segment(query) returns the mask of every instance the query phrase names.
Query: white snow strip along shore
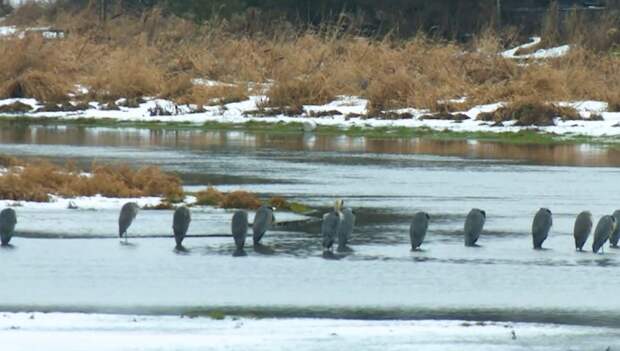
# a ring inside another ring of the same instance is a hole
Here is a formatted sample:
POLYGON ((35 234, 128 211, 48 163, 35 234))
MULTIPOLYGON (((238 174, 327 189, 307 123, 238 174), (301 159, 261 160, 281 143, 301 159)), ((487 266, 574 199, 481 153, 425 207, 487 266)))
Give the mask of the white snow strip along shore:
MULTIPOLYGON (((505 122, 503 126, 492 126, 492 123, 475 120, 480 113, 494 111, 505 104, 499 103, 477 106, 467 111, 461 111, 470 118, 461 122, 447 120, 424 120, 420 118, 430 111, 412 108, 396 111, 411 113, 412 118, 392 120, 365 117, 368 101, 359 97, 341 96, 326 105, 304 105, 304 116, 254 116, 246 113, 258 110, 259 103, 264 100, 265 96, 251 96, 248 100, 227 104, 223 106, 205 106, 201 112, 192 113, 199 108, 194 105, 176 105, 171 101, 160 99, 149 99, 136 108, 122 107, 116 111, 102 110, 97 102, 90 103, 91 109, 72 112, 30 112, 22 114, 3 114, 10 117, 21 116, 36 118, 54 117, 68 120, 83 119, 113 119, 119 121, 140 122, 189 123, 202 124, 209 122, 240 124, 254 121, 272 123, 306 123, 311 129, 315 126, 330 126, 345 129, 352 127, 372 128, 385 127, 425 128, 458 132, 518 132, 523 130, 534 129, 543 133, 552 133, 560 135, 580 135, 593 137, 620 136, 620 112, 607 112, 607 103, 599 101, 583 101, 559 102, 560 105, 573 106, 585 119, 597 113, 604 120, 596 121, 584 120, 564 121, 557 117, 554 126, 536 127, 514 126, 514 122, 505 122), (320 112, 327 115, 320 117, 310 117, 320 112)), ((42 105, 33 99, 0 99, 0 106, 19 102, 31 106, 33 111, 42 105)))
POLYGON ((505 51, 501 53, 501 57, 512 59, 544 59, 561 57, 567 54, 570 50, 570 45, 564 45, 557 47, 541 49, 537 50, 530 54, 517 55, 517 52, 521 49, 526 49, 534 47, 542 42, 540 37, 532 37, 530 42, 505 51))
POLYGON ((268 319, 228 318, 217 320, 206 318, 184 318, 176 316, 157 316, 43 313, 1 313, 0 318, 0 337, 3 351, 41 350, 54 351, 88 350, 92 351, 115 350, 309 350, 340 348, 351 350, 452 350, 467 351, 494 350, 501 346, 514 351, 560 349, 604 350, 618 333, 617 329, 502 322, 436 321, 432 320, 412 321, 375 321, 319 319, 268 319))

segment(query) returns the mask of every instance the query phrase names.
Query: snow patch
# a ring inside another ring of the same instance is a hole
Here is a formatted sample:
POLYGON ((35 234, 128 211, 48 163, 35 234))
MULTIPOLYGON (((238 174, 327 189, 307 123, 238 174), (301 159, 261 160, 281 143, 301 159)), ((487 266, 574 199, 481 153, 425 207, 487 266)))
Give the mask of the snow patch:
POLYGON ((1 99, 0 102, 0 106, 10 105, 18 102, 27 105, 31 106, 33 110, 34 109, 40 106, 40 105, 36 99, 26 98, 12 98, 8 99, 1 99))
POLYGON ((56 30, 51 27, 30 27, 22 29, 19 29, 15 26, 0 26, 0 37, 16 36, 21 39, 23 39, 27 33, 40 33, 41 36, 46 39, 61 39, 65 37, 65 35, 63 31, 56 30))
POLYGON ((155 206, 161 204, 161 197, 155 197, 121 198, 115 198, 105 197, 100 195, 84 197, 66 198, 50 195, 50 202, 36 202, 24 201, 0 200, 0 207, 14 207, 38 209, 65 209, 72 207, 87 210, 116 209, 121 208, 124 203, 129 202, 136 202, 140 207, 149 206, 155 206))
POLYGON ((367 111, 368 100, 357 97, 351 96, 338 96, 336 100, 327 104, 323 105, 308 105, 304 106, 304 111, 310 114, 315 113, 325 112, 336 111, 343 115, 352 114, 365 114, 367 111))
POLYGON ((4 37, 14 35, 17 31, 16 27, 14 26, 0 26, 0 37, 4 37))
POLYGON ((525 49, 533 47, 541 43, 541 37, 532 37, 530 42, 505 51, 501 53, 501 57, 512 59, 539 59, 554 58, 561 57, 567 54, 570 50, 570 45, 565 45, 557 47, 544 49, 540 49, 533 53, 521 55, 517 55, 517 52, 521 49, 525 49))
POLYGON ((574 101, 572 102, 559 102, 558 105, 564 107, 570 107, 575 109, 580 112, 602 113, 608 110, 608 103, 600 101, 574 101))
POLYGON ((506 58, 515 58, 516 56, 516 52, 521 49, 525 49, 536 46, 537 45, 541 42, 541 38, 539 37, 531 37, 531 42, 523 44, 511 49, 505 51, 501 53, 501 57, 502 56, 506 58))
POLYGON ((219 81, 206 79, 202 78, 195 78, 191 81, 193 85, 212 87, 236 87, 236 85, 219 81))

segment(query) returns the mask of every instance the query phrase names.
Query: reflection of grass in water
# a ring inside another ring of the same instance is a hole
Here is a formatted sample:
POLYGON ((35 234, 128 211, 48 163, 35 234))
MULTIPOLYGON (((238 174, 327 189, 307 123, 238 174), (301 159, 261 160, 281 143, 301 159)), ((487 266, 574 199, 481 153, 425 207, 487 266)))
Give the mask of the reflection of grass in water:
MULTIPOLYGON (((606 145, 616 148, 620 147, 620 139, 613 137, 595 137, 576 134, 560 135, 532 130, 524 130, 517 132, 466 132, 445 130, 437 130, 426 127, 382 127, 368 128, 356 126, 345 128, 334 126, 318 126, 313 133, 319 135, 341 135, 353 137, 365 137, 373 139, 408 138, 422 138, 436 140, 476 140, 515 144, 537 144, 541 145, 564 144, 589 144, 606 145)), ((36 125, 67 125, 87 127, 130 128, 139 128, 159 130, 219 130, 223 131, 234 130, 251 132, 277 134, 303 134, 303 127, 302 123, 273 123, 257 121, 236 124, 232 123, 207 122, 203 124, 189 122, 131 121, 120 121, 110 118, 97 119, 91 118, 78 118, 73 120, 51 117, 44 118, 4 116, 0 115, 0 125, 17 125, 21 126, 36 125)))

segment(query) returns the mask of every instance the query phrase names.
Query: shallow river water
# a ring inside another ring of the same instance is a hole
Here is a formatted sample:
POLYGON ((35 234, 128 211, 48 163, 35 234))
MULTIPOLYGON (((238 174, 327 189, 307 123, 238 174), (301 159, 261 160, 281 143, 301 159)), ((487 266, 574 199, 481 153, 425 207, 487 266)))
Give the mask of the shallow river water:
MULTIPOLYGON (((413 139, 374 140, 348 137, 216 131, 212 132, 62 127, 6 127, 0 130, 0 153, 26 157, 41 157, 59 161, 69 158, 87 166, 92 160, 159 165, 182 176, 189 191, 213 184, 222 190, 247 189, 267 195, 275 194, 325 209, 338 197, 356 210, 358 223, 351 242, 354 252, 340 260, 323 260, 317 224, 269 231, 264 240, 275 252, 269 256, 248 250, 248 258, 232 258, 232 239, 228 237, 231 212, 204 208, 194 210, 190 234, 210 237, 187 238, 188 254, 175 254, 170 233, 170 211, 141 211, 130 231, 132 246, 121 246, 115 238, 117 208, 72 210, 46 207, 17 207, 20 233, 11 249, 0 250, 0 312, 0 340, 15 340, 16 349, 36 349, 36 339, 45 345, 46 336, 66 347, 72 338, 104 337, 109 333, 133 342, 134 349, 157 349, 157 342, 142 339, 166 331, 175 335, 162 349, 190 349, 212 343, 210 349, 248 349, 235 335, 250 335, 266 349, 285 349, 292 332, 300 349, 322 349, 344 345, 348 349, 392 349, 465 350, 499 349, 514 350, 591 350, 620 349, 620 251, 608 250, 602 255, 575 252, 571 231, 576 214, 589 209, 596 219, 619 208, 620 151, 587 145, 532 146, 465 141, 440 141, 413 139), (464 248, 461 230, 466 213, 474 206, 487 211, 487 223, 478 248, 464 248), (531 250, 531 220, 540 206, 551 208, 555 222, 544 251, 531 250), (423 252, 409 252, 408 226, 413 213, 422 209, 432 216, 423 252), (180 314, 207 315, 215 311, 267 318, 217 321, 205 318, 179 319, 180 314), (16 312, 56 312, 34 317, 16 312), (51 317, 57 324, 39 322, 51 317), (77 322, 85 329, 71 329, 77 322)), ((295 219, 299 216, 275 213, 280 220, 295 219)), ((124 349, 118 345, 99 344, 100 349, 124 349)))

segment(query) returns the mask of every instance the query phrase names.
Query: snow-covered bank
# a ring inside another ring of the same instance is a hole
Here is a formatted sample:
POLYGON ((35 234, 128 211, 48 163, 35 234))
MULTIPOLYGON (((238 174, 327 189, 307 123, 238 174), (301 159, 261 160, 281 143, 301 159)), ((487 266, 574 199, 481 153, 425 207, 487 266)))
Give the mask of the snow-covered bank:
POLYGON ((559 105, 567 105, 575 108, 585 120, 564 120, 556 118, 555 125, 538 127, 516 126, 514 121, 497 126, 490 122, 475 120, 479 113, 492 112, 505 105, 501 103, 477 106, 461 113, 468 118, 461 121, 422 118, 430 111, 412 108, 396 110, 397 113, 409 113, 400 119, 386 119, 366 117, 368 101, 359 97, 341 96, 336 100, 324 105, 305 105, 303 115, 297 116, 278 115, 274 116, 263 116, 258 113, 260 103, 266 98, 262 96, 251 96, 248 100, 219 106, 206 106, 199 108, 194 105, 177 105, 170 101, 161 99, 150 99, 136 107, 119 107, 119 110, 105 110, 97 102, 89 103, 90 109, 66 112, 34 112, 42 105, 33 99, 12 99, 0 100, 0 107, 20 102, 31 107, 31 112, 15 114, 5 113, 1 115, 8 117, 57 118, 68 120, 85 119, 102 119, 130 122, 153 122, 202 124, 208 122, 239 124, 250 122, 283 123, 303 123, 308 126, 307 130, 311 130, 316 126, 329 126, 345 129, 353 127, 371 128, 392 127, 418 128, 423 127, 444 131, 465 132, 516 132, 531 129, 544 133, 552 133, 560 135, 579 135, 595 137, 620 135, 620 112, 607 112, 607 103, 598 101, 584 101, 560 102, 559 105), (601 116, 603 120, 587 120, 594 114, 601 116))
POLYGON ((66 351, 87 349, 91 351, 108 350, 240 350, 321 350, 333 348, 352 350, 402 350, 406 349, 425 350, 497 350, 500 346, 515 351, 557 349, 604 350, 617 340, 619 331, 615 329, 565 326, 538 324, 453 321, 371 321, 316 319, 235 319, 214 320, 206 318, 185 318, 170 316, 137 316, 66 314, 53 313, 45 314, 4 313, 0 317, 0 337, 3 351, 40 350, 59 350, 66 351))

